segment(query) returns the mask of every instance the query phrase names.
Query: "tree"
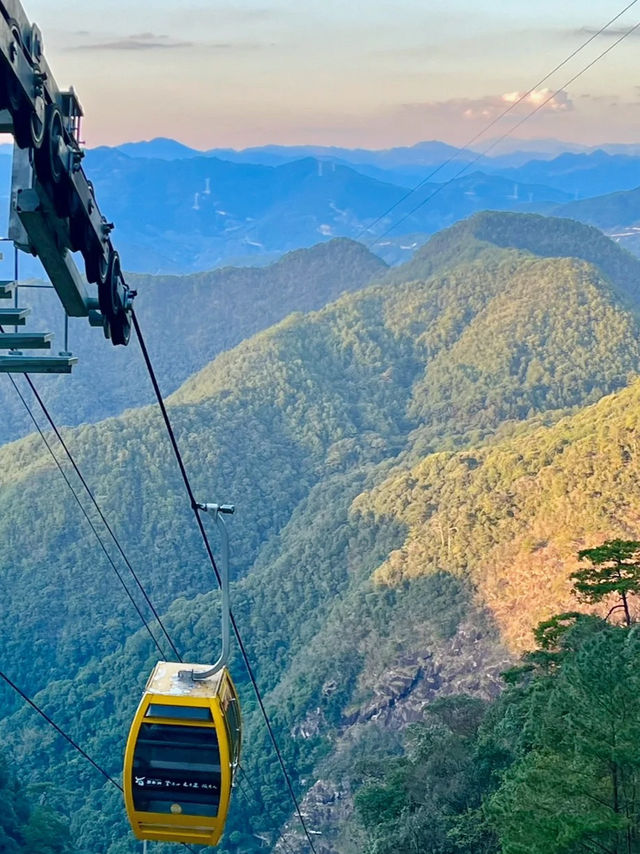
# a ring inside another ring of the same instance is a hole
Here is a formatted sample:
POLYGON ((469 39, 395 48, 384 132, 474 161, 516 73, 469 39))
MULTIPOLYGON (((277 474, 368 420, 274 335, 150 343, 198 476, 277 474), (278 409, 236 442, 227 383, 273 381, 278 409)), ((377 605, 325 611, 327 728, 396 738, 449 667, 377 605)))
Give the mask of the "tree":
POLYGON ((571 577, 574 581, 574 590, 581 602, 598 603, 615 593, 621 598, 621 603, 613 606, 607 615, 607 619, 615 610, 624 609, 626 627, 631 626, 631 616, 629 606, 629 595, 640 593, 640 541, 629 541, 617 539, 607 541, 595 548, 582 550, 578 553, 579 560, 589 560, 593 566, 572 573, 571 577))
POLYGON ((568 652, 559 669, 550 675, 541 672, 525 691, 517 693, 511 689, 504 705, 506 720, 514 716, 513 702, 519 706, 517 717, 524 749, 516 752, 516 759, 502 777, 499 789, 485 803, 486 813, 499 838, 502 854, 579 854, 583 852, 605 852, 609 854, 634 854, 640 850, 640 707, 636 701, 640 687, 640 640, 635 632, 601 622, 602 630, 589 634, 575 650, 568 652))

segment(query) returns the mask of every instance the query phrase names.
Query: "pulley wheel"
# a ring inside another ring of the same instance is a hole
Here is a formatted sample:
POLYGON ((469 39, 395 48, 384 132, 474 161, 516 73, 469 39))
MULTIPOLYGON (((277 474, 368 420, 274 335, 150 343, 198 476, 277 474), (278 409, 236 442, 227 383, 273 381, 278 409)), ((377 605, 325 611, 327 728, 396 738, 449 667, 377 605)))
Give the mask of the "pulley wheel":
POLYGON ((101 249, 88 249, 83 251, 83 255, 85 262, 85 269, 87 280, 92 283, 97 283, 99 286, 103 286, 107 279, 108 273, 108 264, 101 249))
POLYGON ((38 96, 36 110, 33 110, 27 100, 23 100, 21 104, 13 114, 14 136, 19 148, 33 148, 37 150, 42 147, 45 137, 45 106, 43 100, 38 96))
POLYGON ((37 96, 35 100, 35 110, 31 111, 29 123, 29 129, 32 147, 39 150, 42 147, 45 137, 46 106, 44 100, 41 96, 37 96))
POLYGON ((118 286, 121 280, 121 269, 119 255, 115 250, 110 251, 107 275, 103 282, 98 281, 98 294, 100 309, 109 322, 111 326, 118 313, 120 307, 120 300, 118 292, 118 286))
POLYGON ((46 106, 44 124, 44 140, 40 149, 36 151, 35 160, 38 177, 41 181, 55 187, 61 183, 65 170, 61 155, 61 146, 64 142, 64 129, 62 115, 59 108, 54 103, 46 106))
POLYGON ((127 313, 123 308, 118 311, 117 316, 109 323, 111 340, 114 345, 128 345, 131 335, 131 323, 127 313))
MULTIPOLYGON (((14 137, 17 144, 20 148, 27 148, 32 146, 31 123, 32 108, 12 74, 6 79, 6 95, 7 107, 11 113, 14 130, 14 137)), ((42 129, 40 132, 40 146, 42 143, 42 129)))
MULTIPOLYGON (((31 134, 30 130, 31 106, 15 76, 12 61, 8 70, 3 75, 6 79, 4 97, 7 106, 11 113, 14 127, 14 138, 20 148, 27 148, 31 146, 31 134)), ((16 20, 11 18, 8 22, 14 40, 9 47, 11 56, 16 55, 12 52, 22 51, 22 37, 20 28, 16 20)))

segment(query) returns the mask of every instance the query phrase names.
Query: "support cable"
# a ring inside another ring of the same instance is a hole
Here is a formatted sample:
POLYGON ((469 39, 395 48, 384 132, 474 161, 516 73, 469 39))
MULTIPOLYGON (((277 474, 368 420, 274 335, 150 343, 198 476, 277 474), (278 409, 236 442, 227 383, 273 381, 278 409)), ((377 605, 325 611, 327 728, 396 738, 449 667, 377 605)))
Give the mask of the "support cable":
POLYGON ((90 756, 65 732, 31 699, 3 672, 0 669, 0 677, 10 687, 29 705, 51 726, 101 774, 104 778, 118 789, 122 793, 124 788, 103 768, 90 756))
POLYGON ((72 466, 88 495, 98 514, 146 602, 178 661, 182 662, 182 658, 177 648, 166 629, 158 612, 146 591, 140 579, 126 555, 116 535, 100 507, 93 493, 47 408, 29 375, 24 373, 25 378, 72 466))
POLYGON ((438 185, 434 191, 388 228, 380 235, 366 246, 370 249, 441 192, 503 141, 508 138, 520 127, 540 111, 562 91, 585 73, 623 41, 640 28, 640 21, 624 33, 613 43, 538 105, 511 128, 491 143, 486 149, 456 172, 450 179, 443 183, 438 185))
MULTIPOLYGON (((248 786, 252 793, 255 805, 257 806, 260 800, 259 793, 254 785, 245 768, 240 764, 237 769, 242 773, 238 778, 238 787, 249 806, 251 806, 252 801, 242 783, 244 783, 248 786)), ((283 834, 282 830, 274 825, 273 828, 277 836, 276 843, 281 843, 287 852, 291 854, 295 854, 289 842, 283 834)))
POLYGON ((108 551, 105 544, 78 495, 51 446, 20 389, 12 376, 8 374, 9 379, 47 449, 93 533, 109 563, 146 629, 160 655, 164 658, 165 653, 152 631, 145 617, 126 584, 120 572, 108 551))
MULTIPOLYGON (((84 758, 110 783, 123 793, 123 786, 116 780, 76 743, 77 742, 56 724, 46 712, 17 686, 1 669, 0 671, 0 678, 11 688, 33 709, 84 758)), ((189 851, 195 853, 194 849, 185 843, 180 843, 189 851)))
MULTIPOLYGON (((509 114, 537 89, 606 30, 625 13, 635 5, 640 0, 634 0, 618 13, 543 77, 539 80, 495 118, 462 145, 462 150, 466 149, 487 133, 495 125, 509 114)), ((415 186, 407 192, 396 202, 392 205, 371 224, 361 229, 354 239, 359 240, 364 233, 371 230, 387 216, 428 182, 443 169, 460 158, 459 151, 440 164, 415 186)))
MULTIPOLYGON (((159 386, 155 372, 140 327, 135 310, 131 310, 131 316, 141 350, 172 446, 207 554, 219 585, 221 586, 222 581, 204 525, 200 515, 199 506, 195 498, 175 435, 159 386)), ((297 815, 313 854, 317 854, 297 798, 261 694, 246 648, 242 639, 234 616, 231 611, 230 619, 241 653, 273 747, 286 782, 287 787, 297 815)))
MULTIPOLYGON (((160 654, 164 659, 164 652, 158 644, 137 604, 131 595, 122 577, 107 551, 103 542, 62 467, 27 402, 12 376, 8 376, 18 396, 23 404, 42 440, 84 515, 101 547, 150 635, 160 654)), ((60 734, 77 750, 110 782, 122 792, 122 786, 116 781, 87 754, 41 709, 0 670, 0 677, 12 688, 60 734)), ((251 780, 243 766, 239 766, 242 776, 239 780, 244 779, 257 800, 257 792, 251 780)), ((293 851, 287 841, 282 839, 288 852, 293 851)), ((249 802, 246 792, 241 788, 243 796, 249 802)), ((190 846, 184 846, 191 850, 190 846)))

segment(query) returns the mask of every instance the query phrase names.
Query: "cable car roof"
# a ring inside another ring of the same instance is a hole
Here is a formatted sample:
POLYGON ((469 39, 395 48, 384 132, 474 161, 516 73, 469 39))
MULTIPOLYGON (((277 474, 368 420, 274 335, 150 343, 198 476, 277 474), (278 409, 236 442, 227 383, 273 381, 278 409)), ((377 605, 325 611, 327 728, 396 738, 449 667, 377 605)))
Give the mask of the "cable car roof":
POLYGON ((181 678, 179 674, 185 671, 206 671, 208 667, 201 664, 192 664, 160 661, 153 670, 146 685, 145 692, 175 697, 183 697, 188 696, 196 698, 200 697, 204 699, 217 695, 220 691, 226 670, 224 669, 203 681, 197 681, 187 678, 181 678))

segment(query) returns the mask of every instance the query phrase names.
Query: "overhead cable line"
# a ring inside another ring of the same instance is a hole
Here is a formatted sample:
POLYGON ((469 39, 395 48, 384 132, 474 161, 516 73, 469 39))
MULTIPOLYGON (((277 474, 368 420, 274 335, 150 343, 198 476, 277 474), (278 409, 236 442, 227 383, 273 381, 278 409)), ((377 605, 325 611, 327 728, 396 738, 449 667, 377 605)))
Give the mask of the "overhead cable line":
POLYGON ((28 696, 0 669, 0 677, 10 687, 29 705, 51 726, 101 774, 105 779, 113 785, 121 792, 123 791, 122 786, 103 768, 88 754, 63 730, 28 696))
POLYGON ((585 73, 624 40, 640 28, 640 21, 623 34, 612 44, 556 90, 512 127, 501 136, 492 142, 484 151, 480 153, 472 160, 467 163, 448 180, 438 185, 433 192, 388 228, 383 233, 367 245, 370 249, 432 199, 503 141, 514 133, 520 127, 540 111, 562 91, 585 73))
MULTIPOLYGON (((177 659, 181 662, 183 661, 177 648, 166 629, 159 614, 127 556, 119 540, 100 507, 95 496, 78 465, 48 409, 28 374, 24 374, 25 378, 45 416, 91 501, 135 582, 177 659)), ((35 424, 39 428, 24 398, 20 395, 22 400, 35 424)), ((82 505, 76 495, 76 499, 83 510, 82 505)), ((145 623, 140 611, 136 606, 138 612, 145 623)), ((109 557, 110 563, 114 566, 113 561, 109 557)), ((16 389, 15 381, 10 377, 16 389)), ((164 659, 164 653, 160 650, 164 659)), ((96 529, 92 526, 94 533, 96 529)))
MULTIPOLYGON (((57 732, 61 736, 111 784, 123 794, 123 788, 119 782, 115 779, 101 766, 70 736, 57 724, 53 720, 47 713, 0 669, 0 678, 13 690, 57 732)), ((189 845, 182 843, 183 847, 195 854, 194 849, 189 845)))
MULTIPOLYGON (((639 2, 639 0, 633 0, 629 4, 595 32, 569 55, 513 102, 483 128, 462 145, 461 150, 466 149, 482 137, 493 127, 515 109, 558 71, 601 35, 626 12, 639 2)), ((460 159, 460 150, 434 169, 414 187, 408 191, 373 222, 367 226, 363 227, 354 239, 359 240, 362 235, 370 231, 387 216, 426 184, 438 173, 452 163, 460 159)), ((477 158, 471 161, 469 165, 473 164, 495 146, 491 146, 477 158)), ((496 143, 500 142, 506 137, 502 136, 496 143)), ((520 126, 516 125, 511 132, 520 126)), ((379 239, 389 232, 385 232, 379 239)), ((552 97, 558 94, 559 89, 552 97)), ((451 181, 458 177, 457 174, 451 181)))
MULTIPOLYGON (((249 807, 251 806, 252 800, 244 787, 245 782, 249 787, 254 797, 256 805, 258 801, 258 793, 246 771, 242 766, 238 766, 241 774, 238 778, 238 787, 249 807)), ((285 850, 291 854, 295 854, 290 844, 279 829, 274 826, 274 830, 279 838, 275 842, 281 843, 285 850)))
MULTIPOLYGON (((209 560, 219 585, 221 587, 221 578, 203 521, 200 515, 200 507, 195 497, 168 413, 162 396, 154 369, 144 339, 135 310, 131 310, 131 316, 143 357, 174 453, 209 560)), ((273 747, 275 752, 297 815, 312 853, 317 853, 305 821, 271 723, 252 667, 234 615, 230 613, 230 619, 252 687, 260 708, 273 747)))
POLYGON ((12 376, 8 374, 9 379, 22 403, 27 411, 43 442, 91 529, 103 552, 141 620, 160 655, 164 658, 165 654, 140 608, 135 600, 110 554, 105 544, 67 475, 33 413, 27 401, 12 376))

